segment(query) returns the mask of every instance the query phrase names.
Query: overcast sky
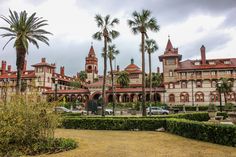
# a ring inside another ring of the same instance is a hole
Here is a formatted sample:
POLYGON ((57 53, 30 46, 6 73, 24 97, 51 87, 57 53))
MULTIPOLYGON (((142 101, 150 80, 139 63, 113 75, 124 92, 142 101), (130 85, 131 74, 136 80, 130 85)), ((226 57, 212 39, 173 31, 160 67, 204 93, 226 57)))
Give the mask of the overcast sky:
MULTIPOLYGON (((141 67, 141 54, 139 51, 140 35, 133 35, 127 25, 127 19, 130 19, 133 11, 139 11, 143 9, 148 9, 152 11, 152 16, 156 18, 160 27, 159 33, 148 32, 149 37, 155 39, 159 46, 159 50, 152 55, 152 70, 156 72, 156 67, 161 65, 158 59, 159 55, 163 54, 169 35, 171 39, 173 46, 179 48, 179 53, 183 55, 183 60, 188 59, 200 59, 200 49, 201 45, 205 45, 207 53, 207 58, 226 58, 231 57, 236 58, 236 22, 235 18, 236 12, 236 0, 143 0, 125 0, 121 1, 115 0, 0 0, 0 14, 7 16, 9 13, 8 9, 19 11, 25 10, 31 14, 36 11, 37 16, 43 17, 48 20, 49 26, 43 27, 54 35, 49 37, 50 41, 50 47, 40 43, 40 50, 30 45, 29 54, 27 57, 28 67, 33 64, 38 63, 42 57, 46 57, 49 63, 56 63, 57 67, 61 66, 65 66, 65 73, 69 75, 73 75, 84 69, 86 55, 87 55, 92 41, 97 56, 99 60, 99 73, 102 74, 103 66, 103 61, 101 57, 101 53, 103 42, 93 40, 91 36, 98 30, 97 26, 94 20, 94 16, 99 13, 104 16, 108 14, 112 16, 120 19, 120 24, 114 28, 120 32, 120 36, 116 39, 113 42, 121 52, 117 57, 116 63, 123 69, 130 63, 130 59, 134 57, 134 62, 141 67)), ((4 50, 0 49, 0 60, 7 60, 8 63, 15 65, 15 51, 11 44, 4 50)), ((2 48, 7 40, 0 37, 0 47, 2 48)), ((6 23, 0 19, 0 26, 6 26, 6 23)))

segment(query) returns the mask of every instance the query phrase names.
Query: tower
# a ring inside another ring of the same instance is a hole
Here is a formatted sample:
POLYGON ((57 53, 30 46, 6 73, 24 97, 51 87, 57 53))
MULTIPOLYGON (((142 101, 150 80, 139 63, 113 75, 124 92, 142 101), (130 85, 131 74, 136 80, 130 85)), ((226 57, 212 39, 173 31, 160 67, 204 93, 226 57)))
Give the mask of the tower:
POLYGON ((164 84, 171 82, 176 82, 176 74, 175 70, 178 66, 179 65, 179 61, 182 59, 182 55, 178 54, 178 48, 173 48, 172 44, 169 37, 166 47, 166 48, 163 55, 159 56, 159 60, 162 62, 163 66, 163 78, 164 84))
POLYGON ((93 83, 95 78, 98 78, 98 62, 94 49, 92 44, 89 51, 87 58, 86 56, 85 70, 87 74, 87 78, 86 82, 93 83))

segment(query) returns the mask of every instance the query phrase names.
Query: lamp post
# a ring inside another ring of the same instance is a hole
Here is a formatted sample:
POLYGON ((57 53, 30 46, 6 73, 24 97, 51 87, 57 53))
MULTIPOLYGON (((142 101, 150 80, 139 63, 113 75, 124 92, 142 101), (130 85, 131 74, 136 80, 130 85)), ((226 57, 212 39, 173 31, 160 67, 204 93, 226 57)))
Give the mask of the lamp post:
POLYGON ((54 98, 56 102, 57 100, 57 91, 58 79, 56 77, 54 81, 56 82, 54 82, 55 84, 55 92, 54 95, 55 93, 54 98))
POLYGON ((7 101, 7 91, 8 93, 7 89, 8 87, 7 86, 9 82, 9 78, 5 78, 3 79, 4 89, 4 104, 6 107, 7 101))
POLYGON ((220 112, 222 112, 222 101, 221 92, 222 88, 221 90, 222 86, 222 81, 221 80, 217 82, 217 85, 219 90, 220 102, 220 112))
POLYGON ((192 80, 191 81, 192 93, 192 106, 194 106, 194 97, 193 84, 193 77, 194 73, 191 74, 192 80))

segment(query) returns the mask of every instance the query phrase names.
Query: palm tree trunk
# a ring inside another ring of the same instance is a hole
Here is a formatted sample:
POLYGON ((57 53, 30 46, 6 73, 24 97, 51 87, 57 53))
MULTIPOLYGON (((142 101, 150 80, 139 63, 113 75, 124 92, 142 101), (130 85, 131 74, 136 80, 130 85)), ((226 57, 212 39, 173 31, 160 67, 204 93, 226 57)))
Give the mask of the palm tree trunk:
POLYGON ((227 104, 227 93, 225 91, 224 93, 225 105, 227 104))
POLYGON ((102 95, 103 102, 102 105, 102 116, 105 116, 104 108, 106 103, 106 95, 105 91, 106 77, 107 63, 107 38, 108 37, 104 36, 104 67, 103 80, 102 95))
POLYGON ((112 96, 113 102, 112 100, 113 106, 113 115, 115 115, 115 105, 116 101, 114 91, 114 80, 113 71, 112 60, 113 59, 109 58, 110 64, 111 74, 112 88, 112 96))
POLYGON ((21 90, 22 81, 21 78, 22 73, 25 60, 25 58, 26 50, 23 48, 16 48, 16 61, 17 73, 16 88, 16 94, 20 94, 21 90))
POLYGON ((143 43, 141 43, 142 59, 142 116, 146 116, 146 103, 145 105, 146 101, 145 88, 145 60, 144 47, 145 35, 144 37, 145 33, 146 32, 142 32, 141 37, 142 37, 141 42, 143 43))
POLYGON ((151 104, 152 101, 152 95, 151 97, 152 91, 152 78, 151 65, 151 53, 149 53, 149 82, 150 90, 149 88, 150 92, 150 97, 149 100, 151 104))

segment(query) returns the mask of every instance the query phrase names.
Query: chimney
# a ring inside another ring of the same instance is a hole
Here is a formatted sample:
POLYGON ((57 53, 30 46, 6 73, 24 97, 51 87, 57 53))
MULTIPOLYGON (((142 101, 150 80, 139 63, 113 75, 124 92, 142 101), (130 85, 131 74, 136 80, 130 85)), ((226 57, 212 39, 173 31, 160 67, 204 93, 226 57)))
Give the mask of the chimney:
POLYGON ((64 76, 64 66, 60 67, 60 75, 63 76, 64 76))
POLYGON ((11 65, 8 65, 8 71, 10 74, 11 70, 11 65))
POLYGON ((46 58, 42 58, 41 61, 42 63, 46 63, 46 58))
POLYGON ((6 72, 6 61, 2 61, 2 74, 5 74, 6 72))
POLYGON ((202 64, 206 64, 206 59, 205 48, 203 44, 201 48, 200 47, 201 54, 201 58, 202 64))
POLYGON ((134 59, 132 57, 131 62, 131 64, 134 64, 134 59))
POLYGON ((121 71, 120 70, 120 68, 118 64, 117 66, 117 72, 121 71))
POLYGON ((27 65, 27 61, 25 60, 24 62, 23 71, 26 71, 27 65))
POLYGON ((52 74, 56 73, 55 72, 56 66, 56 64, 55 63, 51 64, 51 65, 55 67, 55 68, 52 68, 52 74))
POLYGON ((160 73, 160 69, 161 68, 157 67, 157 73, 160 73))

